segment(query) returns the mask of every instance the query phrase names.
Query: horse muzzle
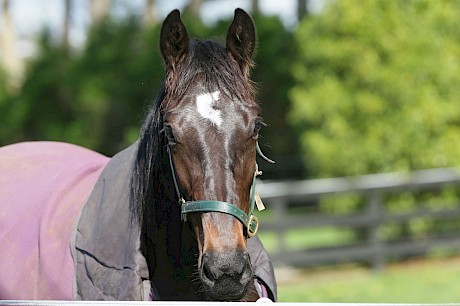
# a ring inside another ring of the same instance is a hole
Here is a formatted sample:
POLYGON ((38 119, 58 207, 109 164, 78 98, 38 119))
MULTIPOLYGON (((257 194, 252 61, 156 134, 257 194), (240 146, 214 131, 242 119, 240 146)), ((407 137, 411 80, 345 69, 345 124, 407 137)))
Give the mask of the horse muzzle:
POLYGON ((216 252, 212 251, 203 253, 201 259, 200 272, 200 276, 205 289, 209 297, 214 300, 240 300, 244 295, 253 277, 253 273, 248 253, 246 251, 222 252, 216 252))

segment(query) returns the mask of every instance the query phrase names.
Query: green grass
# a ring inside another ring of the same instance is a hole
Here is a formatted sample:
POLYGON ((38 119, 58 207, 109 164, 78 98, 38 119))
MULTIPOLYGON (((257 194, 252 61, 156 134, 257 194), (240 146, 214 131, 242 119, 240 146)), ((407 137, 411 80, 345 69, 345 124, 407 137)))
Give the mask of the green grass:
POLYGON ((420 260, 401 263, 389 266, 382 272, 373 272, 368 269, 358 267, 326 268, 308 269, 300 271, 290 278, 284 277, 278 281, 279 302, 317 302, 340 303, 451 303, 460 302, 460 258, 445 259, 433 260, 420 260))
MULTIPOLYGON (((310 228, 286 231, 285 235, 286 247, 290 250, 296 250, 314 247, 335 246, 350 242, 353 238, 353 232, 350 230, 342 229, 331 227, 323 227, 321 228, 310 228)), ((258 234, 268 252, 275 252, 278 248, 278 238, 276 232, 259 232, 258 234)))
MULTIPOLYGON (((276 269, 278 282, 278 296, 280 302, 345 303, 460 303, 460 257, 454 258, 447 257, 452 252, 439 250, 430 252, 431 259, 406 261, 402 263, 390 265, 385 269, 378 273, 366 268, 355 265, 349 265, 295 270, 294 276, 282 276, 281 270, 276 269)), ((298 230, 290 230, 285 233, 286 248, 293 250, 312 247, 331 246, 347 243, 353 240, 353 231, 341 228, 323 227, 298 230)), ((258 234, 268 252, 275 252, 278 248, 277 232, 262 231, 258 234)), ((275 217, 269 212, 263 212, 260 219, 262 223, 275 217)))
MULTIPOLYGON (((325 226, 327 227, 307 228, 284 231, 285 247, 290 250, 296 250, 316 247, 335 246, 349 243, 353 240, 354 236, 353 230, 341 227, 325 226)), ((262 230, 257 233, 263 243, 265 248, 270 252, 276 252, 278 249, 278 234, 273 231, 262 230)), ((267 209, 261 212, 257 212, 256 214, 261 224, 272 221, 276 218, 272 210, 267 209)), ((306 213, 299 208, 297 209, 292 209, 288 212, 292 214, 306 213)))

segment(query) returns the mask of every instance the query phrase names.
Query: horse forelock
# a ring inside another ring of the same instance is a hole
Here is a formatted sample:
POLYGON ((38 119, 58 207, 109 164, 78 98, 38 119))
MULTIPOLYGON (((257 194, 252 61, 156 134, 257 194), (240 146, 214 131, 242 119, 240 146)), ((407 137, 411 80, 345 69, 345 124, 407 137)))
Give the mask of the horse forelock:
POLYGON ((173 69, 166 71, 166 79, 165 83, 166 95, 161 108, 166 111, 177 106, 178 101, 182 100, 193 84, 200 83, 208 93, 218 90, 222 91, 232 98, 257 106, 255 99, 255 84, 244 75, 238 64, 229 54, 224 46, 212 40, 191 40, 188 55, 173 69))

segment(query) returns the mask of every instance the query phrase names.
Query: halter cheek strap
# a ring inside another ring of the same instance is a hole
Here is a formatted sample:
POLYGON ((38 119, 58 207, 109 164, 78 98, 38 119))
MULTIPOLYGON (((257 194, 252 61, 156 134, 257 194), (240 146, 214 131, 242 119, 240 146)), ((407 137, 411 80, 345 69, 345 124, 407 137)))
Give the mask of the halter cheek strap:
POLYGON ((169 145, 167 149, 168 152, 170 165, 176 192, 181 208, 182 221, 186 221, 186 217, 188 213, 201 212, 219 212, 231 215, 239 220, 245 227, 247 236, 250 237, 254 236, 258 232, 259 223, 258 219, 254 214, 254 209, 256 201, 256 177, 262 173, 258 169, 257 163, 250 192, 250 207, 249 214, 246 214, 243 210, 232 204, 227 202, 211 200, 191 201, 185 201, 180 191, 172 158, 172 154, 169 145))

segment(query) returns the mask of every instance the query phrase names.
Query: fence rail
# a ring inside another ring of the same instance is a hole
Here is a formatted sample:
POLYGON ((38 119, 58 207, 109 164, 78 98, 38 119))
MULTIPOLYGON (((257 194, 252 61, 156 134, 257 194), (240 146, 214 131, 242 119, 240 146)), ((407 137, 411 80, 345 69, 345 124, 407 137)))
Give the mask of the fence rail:
POLYGON ((420 192, 440 190, 446 186, 460 186, 460 169, 450 168, 424 170, 407 173, 390 173, 338 178, 310 180, 290 182, 264 182, 258 185, 258 191, 266 206, 274 211, 275 218, 261 223, 261 230, 265 232, 269 231, 277 233, 278 249, 272 253, 271 257, 275 264, 311 265, 355 261, 367 261, 375 268, 382 268, 390 257, 397 257, 424 254, 431 250, 443 248, 455 250, 460 250, 460 233, 455 232, 445 236, 436 235, 419 239, 409 239, 405 241, 386 241, 381 234, 382 225, 393 223, 403 223, 419 218, 427 218, 439 220, 460 218, 460 203, 451 203, 450 208, 426 208, 421 202, 416 210, 403 213, 389 213, 384 210, 384 199, 386 195, 404 192, 420 192), (286 247, 285 236, 286 232, 293 229, 326 227, 330 226, 347 229, 364 228, 368 241, 337 246, 309 248, 304 250, 290 250, 286 247), (356 193, 366 202, 365 209, 356 214, 341 216, 328 215, 319 213, 294 215, 288 213, 288 208, 291 202, 310 204, 326 196, 346 194, 356 193))

